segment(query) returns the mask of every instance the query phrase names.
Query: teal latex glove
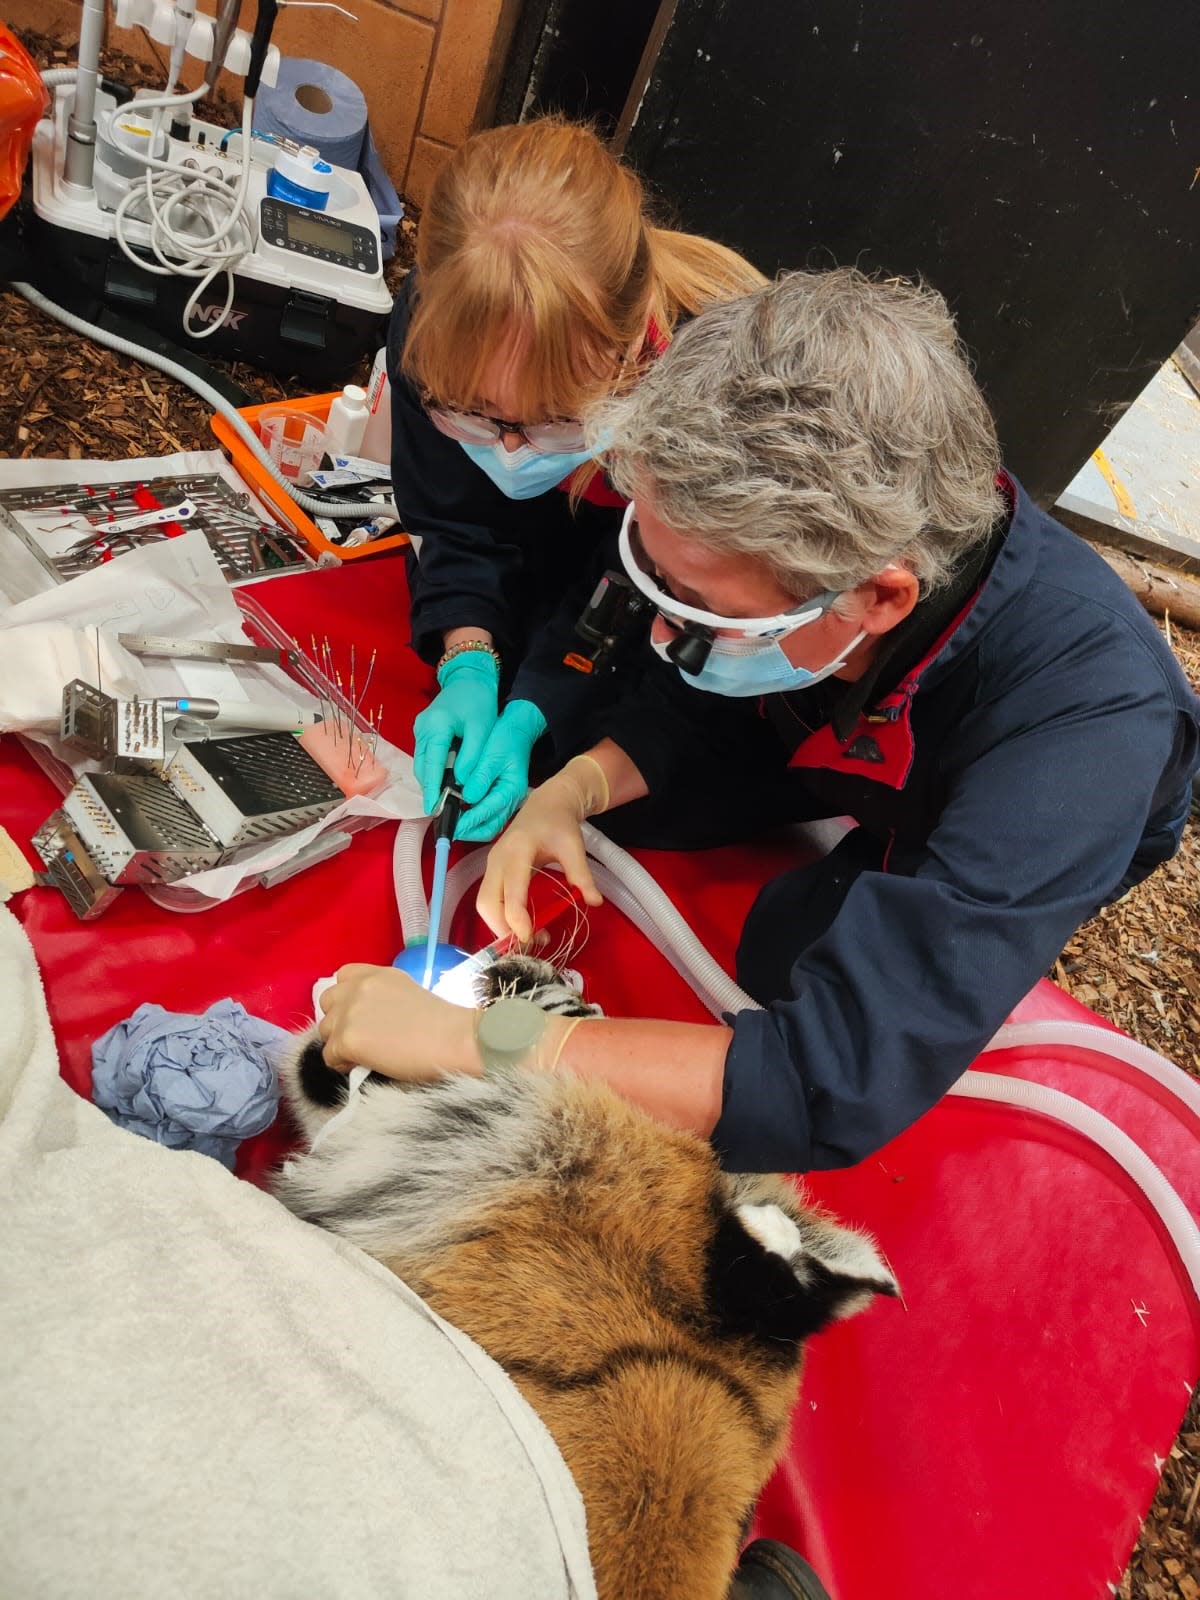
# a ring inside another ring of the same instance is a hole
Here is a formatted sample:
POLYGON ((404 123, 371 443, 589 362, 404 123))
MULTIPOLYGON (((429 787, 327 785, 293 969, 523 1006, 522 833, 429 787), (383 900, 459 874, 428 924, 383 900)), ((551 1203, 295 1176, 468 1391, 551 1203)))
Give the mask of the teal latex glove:
POLYGON ((507 704, 494 726, 472 774, 463 785, 463 795, 466 806, 455 832, 455 839, 472 842, 492 840, 507 823, 528 793, 529 762, 534 745, 547 728, 546 720, 536 705, 530 701, 516 700, 507 704))
POLYGON ((455 766, 455 777, 461 786, 472 773, 497 720, 499 668, 494 657, 485 651, 471 650, 453 657, 438 671, 440 694, 414 721, 414 775, 421 788, 426 812, 432 812, 438 801, 452 741, 457 737, 462 742, 455 766))

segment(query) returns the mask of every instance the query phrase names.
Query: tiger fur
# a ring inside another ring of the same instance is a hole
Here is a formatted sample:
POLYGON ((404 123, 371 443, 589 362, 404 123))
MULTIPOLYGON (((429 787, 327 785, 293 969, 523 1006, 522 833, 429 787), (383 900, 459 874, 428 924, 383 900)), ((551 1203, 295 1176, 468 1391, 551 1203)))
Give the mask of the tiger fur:
MULTIPOLYGON (((598 1084, 569 1076, 516 1072, 484 1080, 457 1076, 406 1088, 372 1074, 355 1111, 311 1152, 290 1159, 273 1182, 276 1195, 297 1215, 356 1244, 397 1274, 503 1366, 552 1434, 581 1492, 599 1600, 723 1600, 755 1500, 786 1441, 805 1337, 897 1287, 869 1240, 814 1212, 780 1177, 725 1174, 705 1140, 664 1127, 598 1084)), ((285 1097, 309 1143, 346 1099, 345 1079, 325 1066, 316 1036, 303 1035, 281 1074, 285 1097)), ((562 1014, 595 1014, 544 961, 507 956, 483 974, 481 1004, 516 992, 562 1014)))

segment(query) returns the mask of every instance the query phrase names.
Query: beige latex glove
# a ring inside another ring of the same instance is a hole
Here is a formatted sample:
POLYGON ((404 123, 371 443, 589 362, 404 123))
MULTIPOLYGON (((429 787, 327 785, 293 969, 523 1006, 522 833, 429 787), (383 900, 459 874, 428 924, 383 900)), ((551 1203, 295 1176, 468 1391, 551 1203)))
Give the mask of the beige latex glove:
POLYGON ((598 906, 603 902, 587 862, 581 827, 586 818, 608 808, 609 786, 600 765, 588 755, 575 756, 561 771, 532 791, 509 826, 492 847, 476 904, 480 914, 497 935, 511 934, 524 942, 532 938, 533 928, 527 905, 530 880, 536 867, 555 862, 560 865, 569 883, 581 892, 587 905, 598 906))
POLYGON ((358 1064, 401 1081, 429 1081, 457 1071, 478 1074, 481 1068, 474 1036, 475 1012, 432 994, 406 974, 390 967, 353 964, 338 969, 335 982, 321 994, 319 1032, 327 1065, 342 1072, 358 1064))
MULTIPOLYGON (((481 1076, 482 1064, 477 1037, 479 1010, 460 1006, 428 992, 406 974, 390 967, 353 964, 342 967, 318 998, 322 1016, 319 1027, 326 1064, 343 1073, 358 1065, 402 1082, 428 1082, 452 1073, 481 1076)), ((587 1018, 546 1015, 544 1031, 520 1066, 535 1071, 554 1072, 565 1043, 576 1026, 587 1018)))

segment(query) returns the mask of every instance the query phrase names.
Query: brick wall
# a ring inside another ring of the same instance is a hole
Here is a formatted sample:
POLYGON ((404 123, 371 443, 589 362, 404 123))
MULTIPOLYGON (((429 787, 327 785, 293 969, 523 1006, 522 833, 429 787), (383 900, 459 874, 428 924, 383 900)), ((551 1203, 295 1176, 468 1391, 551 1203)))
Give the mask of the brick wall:
MULTIPOLYGON (((375 143, 399 191, 421 205, 445 157, 474 129, 488 123, 519 0, 405 0, 402 5, 383 0, 338 0, 359 19, 355 24, 333 12, 303 9, 281 10, 272 40, 284 54, 324 60, 353 79, 366 95, 375 143)), ((78 38, 80 9, 75 0, 5 0, 5 19, 11 26, 34 28, 72 42, 78 38)), ((110 15, 108 40, 131 55, 147 57, 150 45, 141 29, 116 30, 110 15)), ((221 84, 235 100, 240 91, 240 80, 225 77, 221 84)), ((243 7, 243 26, 252 27, 255 5, 249 0, 243 7)), ((195 62, 184 71, 188 82, 198 82, 195 62)), ((199 10, 212 13, 214 0, 200 0, 199 10)))

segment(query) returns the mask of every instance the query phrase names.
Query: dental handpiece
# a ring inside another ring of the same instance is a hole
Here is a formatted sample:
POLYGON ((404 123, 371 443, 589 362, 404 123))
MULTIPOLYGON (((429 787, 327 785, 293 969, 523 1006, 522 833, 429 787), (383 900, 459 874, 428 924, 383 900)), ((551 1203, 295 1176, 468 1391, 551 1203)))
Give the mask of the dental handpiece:
POLYGON ((212 56, 205 74, 204 82, 209 91, 213 88, 223 66, 238 20, 240 7, 239 0, 220 0, 215 20, 212 56))
POLYGON ((175 19, 173 40, 168 70, 167 93, 174 92, 182 71, 189 38, 196 14, 196 0, 175 0, 175 19))
POLYGON ((289 732, 319 724, 323 719, 319 713, 292 705, 264 704, 233 701, 223 702, 207 697, 162 698, 159 703, 165 716, 193 719, 214 726, 289 732))
POLYGON ((256 19, 251 39, 250 59, 244 82, 244 94, 247 100, 252 102, 257 94, 266 57, 279 7, 278 0, 258 0, 256 19))

